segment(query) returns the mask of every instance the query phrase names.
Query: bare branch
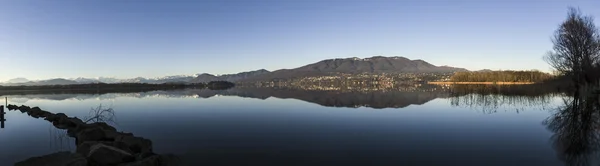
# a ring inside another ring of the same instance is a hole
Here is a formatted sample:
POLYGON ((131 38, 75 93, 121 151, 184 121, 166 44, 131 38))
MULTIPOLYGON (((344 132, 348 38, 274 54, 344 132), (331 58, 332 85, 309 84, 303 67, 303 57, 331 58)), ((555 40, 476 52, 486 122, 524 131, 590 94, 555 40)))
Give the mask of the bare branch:
POLYGON ((553 46, 553 50, 545 55, 544 60, 557 71, 562 74, 566 74, 572 76, 576 84, 585 83, 596 83, 600 77, 595 70, 600 68, 600 34, 593 21, 593 17, 582 15, 579 9, 571 7, 568 12, 567 19, 559 27, 556 31, 552 39, 553 46))
POLYGON ((91 108, 90 112, 90 116, 86 117, 83 121, 86 123, 93 122, 100 122, 111 123, 116 124, 116 117, 114 109, 112 107, 104 108, 101 103, 99 106, 95 108, 91 108))

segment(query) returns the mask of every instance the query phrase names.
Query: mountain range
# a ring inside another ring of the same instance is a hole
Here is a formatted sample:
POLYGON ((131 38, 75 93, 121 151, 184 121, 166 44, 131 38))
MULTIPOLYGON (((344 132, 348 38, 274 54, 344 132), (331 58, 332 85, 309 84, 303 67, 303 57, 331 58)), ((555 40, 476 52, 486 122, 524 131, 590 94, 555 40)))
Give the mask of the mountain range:
POLYGON ((285 79, 299 77, 333 75, 339 73, 359 74, 364 73, 376 74, 383 73, 421 73, 446 72, 469 71, 465 69, 447 66, 436 66, 421 59, 413 60, 403 57, 391 57, 375 56, 368 58, 345 58, 329 59, 292 69, 283 69, 274 71, 270 71, 263 69, 232 74, 220 75, 214 75, 206 73, 191 75, 179 75, 156 78, 149 78, 139 77, 127 79, 120 79, 108 77, 90 78, 73 78, 71 79, 59 78, 44 80, 29 80, 25 78, 15 78, 1 83, 1 85, 8 86, 15 86, 24 85, 28 86, 35 85, 66 85, 75 84, 100 83, 148 83, 152 84, 169 83, 197 83, 215 81, 246 82, 255 81, 266 81, 276 79, 285 79))
POLYGON ((466 69, 447 66, 436 66, 421 59, 413 60, 403 57, 391 57, 376 56, 362 59, 354 57, 352 58, 330 59, 324 60, 293 69, 283 69, 263 74, 243 80, 241 81, 255 81, 279 79, 285 79, 297 77, 320 76, 333 75, 337 73, 347 73, 354 74, 367 73, 371 74, 390 73, 433 73, 438 72, 442 73, 462 71, 469 71, 466 69))

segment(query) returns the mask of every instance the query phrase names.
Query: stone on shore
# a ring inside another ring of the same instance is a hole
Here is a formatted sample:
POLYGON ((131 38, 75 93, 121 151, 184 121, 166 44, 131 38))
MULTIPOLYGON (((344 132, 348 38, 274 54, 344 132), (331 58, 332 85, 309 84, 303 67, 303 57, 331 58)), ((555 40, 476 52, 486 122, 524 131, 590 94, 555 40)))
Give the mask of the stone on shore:
POLYGON ((101 165, 115 165, 123 163, 132 162, 135 160, 135 159, 132 154, 117 148, 99 143, 100 144, 96 144, 91 147, 89 152, 87 158, 90 163, 93 163, 101 165))
POLYGON ((52 113, 42 110, 38 107, 34 107, 30 109, 31 110, 27 112, 28 115, 33 117, 35 118, 46 117, 52 115, 52 113))
POLYGON ((35 107, 30 108, 29 112, 34 112, 43 111, 38 107, 37 106, 35 107))
POLYGON ((132 152, 127 145, 121 142, 100 141, 87 141, 85 142, 84 142, 78 146, 77 147, 76 152, 84 156, 88 156, 90 151, 93 146, 99 144, 103 144, 109 146, 111 146, 129 153, 131 154, 132 152))
POLYGON ((47 116, 45 119, 46 120, 50 122, 57 122, 61 119, 68 118, 64 113, 59 113, 55 114, 52 114, 47 116))
POLYGON ((7 109, 11 110, 15 110, 19 109, 19 107, 15 105, 9 104, 8 106, 7 104, 7 109))
POLYGON ((88 128, 84 129, 76 134, 76 141, 77 139, 76 145, 79 145, 87 141, 114 141, 114 139, 112 140, 107 138, 106 135, 106 131, 99 127, 90 127, 92 128, 88 128))
POLYGON ((58 120, 57 125, 54 126, 58 128, 61 129, 72 129, 85 124, 83 121, 77 118, 63 118, 58 120))
POLYGON ((67 130, 67 134, 71 137, 77 137, 77 134, 85 130, 92 128, 98 128, 104 130, 106 134, 106 138, 110 139, 114 139, 116 131, 116 128, 113 127, 103 122, 97 122, 89 124, 87 124, 80 120, 76 118, 75 119, 74 124, 79 124, 74 126, 76 127, 70 127, 66 128, 67 130))
POLYGON ((29 106, 21 105, 20 107, 19 105, 19 110, 21 110, 21 112, 27 112, 31 109, 30 108, 29 106))
POLYGON ((91 123, 88 125, 97 126, 105 130, 114 131, 116 131, 116 128, 107 124, 108 123, 102 122, 93 122, 95 123, 91 123))
POLYGON ((131 136, 127 135, 118 135, 115 139, 114 141, 118 141, 127 144, 134 154, 140 154, 144 153, 151 152, 153 151, 152 146, 152 142, 151 140, 140 137, 131 136))
POLYGON ((55 114, 42 110, 38 107, 31 108, 27 106, 7 105, 8 109, 19 110, 24 113, 26 112, 30 116, 36 118, 42 117, 53 124, 57 128, 67 130, 67 135, 75 138, 77 148, 75 153, 65 152, 61 152, 39 157, 34 157, 18 163, 16 165, 20 166, 39 165, 52 166, 56 165, 65 166, 108 165, 141 166, 148 166, 179 165, 179 159, 173 155, 159 155, 154 153, 151 140, 135 136, 131 133, 118 132, 115 127, 109 125, 103 122, 97 122, 88 124, 77 117, 69 117, 62 113, 55 114))
POLYGON ((50 115, 51 115, 53 114, 47 111, 42 110, 36 113, 39 117, 40 117, 44 118, 50 115))

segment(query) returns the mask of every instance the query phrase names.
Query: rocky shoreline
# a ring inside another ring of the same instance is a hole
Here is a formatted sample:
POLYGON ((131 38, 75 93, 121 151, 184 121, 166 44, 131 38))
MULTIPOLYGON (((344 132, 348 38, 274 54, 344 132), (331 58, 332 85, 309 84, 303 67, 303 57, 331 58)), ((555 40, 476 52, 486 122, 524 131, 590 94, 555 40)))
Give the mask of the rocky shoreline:
POLYGON ((135 136, 131 133, 118 132, 114 127, 103 122, 87 123, 76 117, 69 117, 62 113, 55 114, 41 109, 38 107, 7 105, 7 109, 11 111, 18 110, 34 118, 43 118, 53 124, 56 128, 67 130, 67 135, 76 139, 76 152, 59 152, 43 156, 30 158, 14 164, 17 166, 44 165, 79 166, 166 166, 179 165, 180 161, 176 156, 169 154, 163 155, 154 153, 152 147, 152 141, 144 138, 135 136))

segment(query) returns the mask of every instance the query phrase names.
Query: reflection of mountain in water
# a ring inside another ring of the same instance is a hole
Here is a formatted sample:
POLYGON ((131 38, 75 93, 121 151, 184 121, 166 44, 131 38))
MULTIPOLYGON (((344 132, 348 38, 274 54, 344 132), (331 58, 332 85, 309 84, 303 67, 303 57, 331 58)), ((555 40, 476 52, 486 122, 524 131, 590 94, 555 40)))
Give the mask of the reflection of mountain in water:
POLYGON ((296 99, 321 105, 331 107, 344 107, 401 108, 414 104, 421 105, 437 98, 450 98, 454 105, 461 105, 477 103, 489 104, 488 101, 510 101, 496 98, 490 98, 494 95, 500 95, 504 97, 517 98, 527 98, 545 96, 551 92, 548 92, 536 90, 531 93, 526 91, 532 88, 512 88, 505 86, 498 88, 494 86, 473 86, 469 88, 462 86, 429 86, 417 86, 409 88, 405 88, 388 90, 346 90, 342 91, 330 90, 308 90, 288 88, 267 88, 245 87, 238 87, 226 90, 187 89, 183 90, 161 91, 154 91, 131 93, 114 93, 82 92, 75 94, 70 93, 50 94, 33 91, 28 94, 21 93, 13 95, 6 95, 11 101, 16 100, 32 99, 55 100, 79 100, 94 99, 103 100, 114 99, 118 97, 132 97, 136 98, 155 97, 178 98, 209 98, 217 95, 226 96, 234 96, 261 99, 265 99, 272 97, 286 99, 296 99))
POLYGON ((27 98, 11 98, 10 101, 12 103, 25 103, 29 101, 31 99, 27 98))
MULTIPOLYGON (((297 99, 330 107, 362 107, 360 106, 375 108, 402 108, 414 104, 423 104, 434 99, 444 97, 448 97, 448 93, 446 93, 442 90, 434 91, 416 91, 412 92, 394 91, 383 91, 363 92, 345 91, 347 92, 333 91, 312 91, 293 89, 268 89, 236 89, 243 93, 247 93, 264 97, 266 96, 286 99, 290 98, 297 99)), ((232 89, 233 94, 223 94, 226 95, 232 95, 241 96, 244 94, 237 93, 232 89)), ((243 96, 247 98, 251 96, 243 96)))
POLYGON ((181 98, 209 98, 217 95, 226 96, 234 96, 261 99, 265 99, 272 97, 287 99, 297 99, 330 107, 362 107, 360 106, 375 108, 400 108, 415 104, 423 104, 434 99, 442 97, 448 97, 449 93, 447 93, 443 90, 401 91, 373 91, 369 92, 347 91, 320 91, 292 89, 256 88, 234 88, 227 90, 216 90, 193 89, 166 91, 158 91, 131 93, 84 94, 33 94, 5 95, 12 101, 26 101, 27 99, 50 100, 77 100, 96 99, 103 100, 114 99, 118 97, 133 97, 137 98, 154 97, 181 98))
POLYGON ((23 103, 29 100, 34 99, 56 100, 83 100, 95 98, 100 96, 102 95, 96 94, 32 94, 28 95, 7 95, 8 99, 12 102, 19 102, 23 103))

